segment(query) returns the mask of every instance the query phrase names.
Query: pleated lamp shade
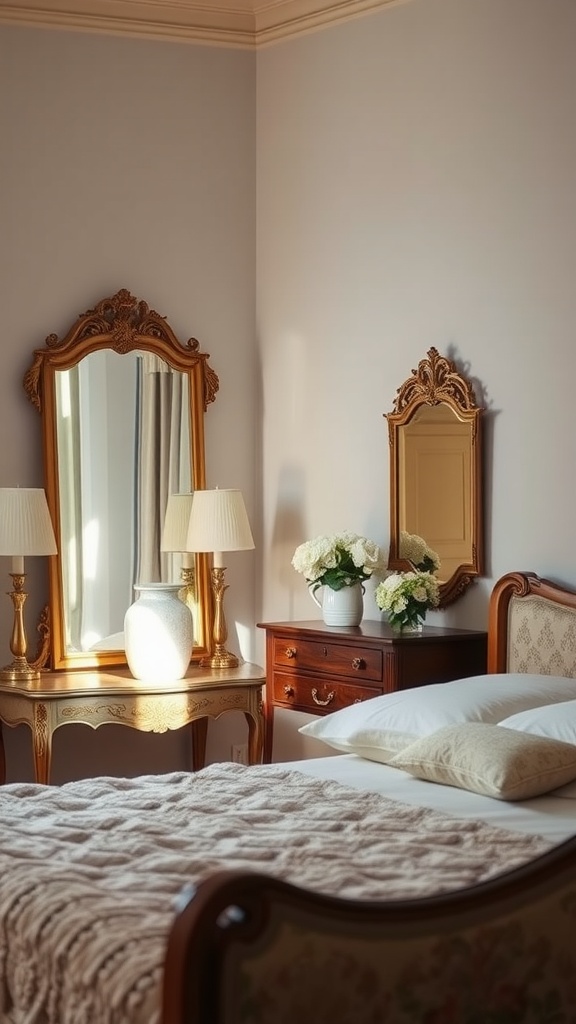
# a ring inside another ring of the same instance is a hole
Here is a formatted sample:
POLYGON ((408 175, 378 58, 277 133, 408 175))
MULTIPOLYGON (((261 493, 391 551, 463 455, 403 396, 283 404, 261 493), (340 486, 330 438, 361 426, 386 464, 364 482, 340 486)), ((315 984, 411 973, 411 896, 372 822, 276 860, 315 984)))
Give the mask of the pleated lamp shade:
MULTIPOLYGON (((215 489, 213 490, 199 490, 194 493, 187 537, 187 550, 197 552, 214 552, 216 556, 225 551, 249 550, 255 547, 242 493, 236 489, 215 489)), ((214 558, 214 564, 218 565, 218 557, 214 558)))
POLYGON ((32 488, 0 488, 0 555, 27 556, 53 555, 57 553, 56 541, 44 490, 32 488))
POLYGON ((193 497, 193 493, 177 493, 169 495, 161 540, 161 550, 167 552, 184 552, 188 550, 187 545, 188 529, 193 497))

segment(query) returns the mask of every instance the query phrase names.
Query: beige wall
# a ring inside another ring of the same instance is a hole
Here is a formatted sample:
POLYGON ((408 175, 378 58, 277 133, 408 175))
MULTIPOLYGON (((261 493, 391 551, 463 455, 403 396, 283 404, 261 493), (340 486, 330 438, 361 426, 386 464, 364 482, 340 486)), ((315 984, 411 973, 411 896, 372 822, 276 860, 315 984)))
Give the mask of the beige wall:
MULTIPOLYGON (((198 337, 222 383, 216 404, 207 413, 208 486, 241 486, 251 515, 257 518, 253 408, 258 394, 254 338, 255 266, 255 55, 248 52, 35 29, 4 27, 0 28, 0 307, 2 311, 0 398, 0 486, 41 486, 40 421, 20 386, 34 347, 42 347, 49 332, 64 333, 78 314, 124 286, 165 315, 180 338, 198 337)), ((58 779, 92 771, 132 772, 185 767, 189 750, 185 736, 150 737, 109 726, 94 733, 85 728, 64 730, 55 737, 54 778, 58 779)), ((237 645, 251 658, 255 559, 237 554, 230 563, 230 620, 242 626, 237 645)), ((22 729, 5 730, 10 778, 30 771, 29 739, 22 729)), ((31 647, 36 613, 46 595, 43 567, 30 558, 28 618, 31 647)), ((0 598, 0 640, 2 663, 7 660, 12 607, 7 596, 0 598)), ((7 591, 9 561, 1 561, 7 591)))
MULTIPOLYGON (((3 366, 0 413, 4 442, 0 462, 0 485, 41 483, 37 421, 18 388, 32 348, 98 298, 123 285, 156 304, 182 336, 199 336, 221 378, 221 392, 207 419, 210 484, 243 487, 252 516, 258 551, 231 558, 227 614, 232 639, 246 657, 263 660, 263 638, 254 621, 317 616, 302 579, 289 567, 293 548, 306 537, 346 527, 388 542, 388 449, 383 413, 391 409, 396 389, 431 345, 454 357, 478 384, 478 396, 486 405, 487 574, 462 601, 431 621, 483 628, 493 579, 510 569, 530 569, 576 587, 576 548, 573 542, 576 448, 572 400, 575 365, 576 165, 576 6, 569 0, 411 0, 356 20, 253 53, 23 29, 0 30, 0 61, 3 366)), ((111 726, 107 736, 56 737, 58 772, 163 770, 186 765, 187 747, 181 737, 133 737, 130 747, 111 726)), ((276 758, 318 752, 296 734, 300 715, 277 715, 276 758)), ((210 757, 223 756, 244 725, 232 718, 209 729, 210 757)), ((19 730, 9 736, 11 763, 24 771, 28 747, 19 730)), ((0 636, 9 634, 9 609, 0 602, 0 636)), ((375 613, 368 593, 367 616, 375 613)))
MULTIPOLYGON (((263 615, 269 619, 310 618, 316 614, 302 580, 288 565, 295 544, 317 534, 350 527, 388 545, 388 451, 384 412, 391 411, 396 389, 432 345, 455 359, 478 384, 478 396, 486 405, 486 576, 462 601, 430 621, 482 628, 486 625, 488 595, 494 579, 510 569, 530 569, 576 587, 574 382, 576 367, 576 202, 576 5, 570 0, 411 0, 366 17, 265 50, 258 56, 258 333, 263 377, 263 615)), ((310 750, 295 733, 294 715, 278 715, 277 758, 310 750)), ((376 607, 367 595, 368 616, 376 607)))

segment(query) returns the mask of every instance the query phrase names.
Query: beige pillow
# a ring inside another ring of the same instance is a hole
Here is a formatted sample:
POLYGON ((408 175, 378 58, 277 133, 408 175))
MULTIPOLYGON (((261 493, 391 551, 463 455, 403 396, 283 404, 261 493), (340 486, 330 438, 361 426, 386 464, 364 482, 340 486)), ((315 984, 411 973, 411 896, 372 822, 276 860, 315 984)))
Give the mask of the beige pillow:
POLYGON ((576 779, 576 746, 562 741, 520 732, 497 725, 473 722, 463 724, 446 726, 414 742, 390 759, 389 764, 419 778, 464 789, 505 800, 522 800, 545 793, 576 779))

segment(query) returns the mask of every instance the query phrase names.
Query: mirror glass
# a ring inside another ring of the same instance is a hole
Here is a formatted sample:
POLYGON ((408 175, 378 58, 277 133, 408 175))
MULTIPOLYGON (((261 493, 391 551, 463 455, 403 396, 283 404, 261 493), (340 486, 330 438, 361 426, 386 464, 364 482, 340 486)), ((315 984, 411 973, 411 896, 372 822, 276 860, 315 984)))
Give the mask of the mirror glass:
POLYGON ((180 581, 183 566, 192 566, 193 582, 183 593, 194 617, 194 661, 209 653, 211 630, 211 601, 206 556, 160 550, 166 504, 171 493, 187 493, 205 485, 203 418, 206 404, 214 398, 219 381, 193 339, 184 349, 163 319, 124 290, 79 318, 62 341, 50 335, 46 349, 36 351, 33 367, 25 379, 25 389, 42 414, 47 496, 57 536, 58 555, 50 560, 50 653, 52 668, 95 667, 124 663, 123 626, 125 611, 134 599, 134 583, 180 581))
POLYGON ((440 608, 456 599, 482 570, 482 528, 480 410, 477 406, 471 383, 458 372, 454 363, 432 348, 409 379, 398 389, 394 411, 388 414, 390 453, 390 568, 406 569, 411 567, 406 557, 405 534, 419 536, 439 556, 440 608))

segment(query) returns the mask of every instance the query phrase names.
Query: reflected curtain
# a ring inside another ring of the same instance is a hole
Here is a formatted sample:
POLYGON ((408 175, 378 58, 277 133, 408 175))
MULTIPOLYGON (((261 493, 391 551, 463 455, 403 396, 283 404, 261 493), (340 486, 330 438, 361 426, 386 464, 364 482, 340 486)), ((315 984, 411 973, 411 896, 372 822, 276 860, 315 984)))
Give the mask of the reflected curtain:
POLYGON ((67 596, 66 613, 64 617, 66 648, 75 651, 82 650, 83 600, 83 535, 82 516, 81 429, 79 365, 54 375, 57 390, 56 401, 56 423, 59 477, 60 534, 63 545, 60 555, 63 583, 63 591, 67 596))
POLYGON ((169 494, 191 490, 189 420, 189 392, 187 375, 172 368, 154 354, 144 352, 138 360, 135 446, 135 521, 133 582, 171 581, 176 578, 173 571, 174 555, 159 551, 166 507, 169 494))

